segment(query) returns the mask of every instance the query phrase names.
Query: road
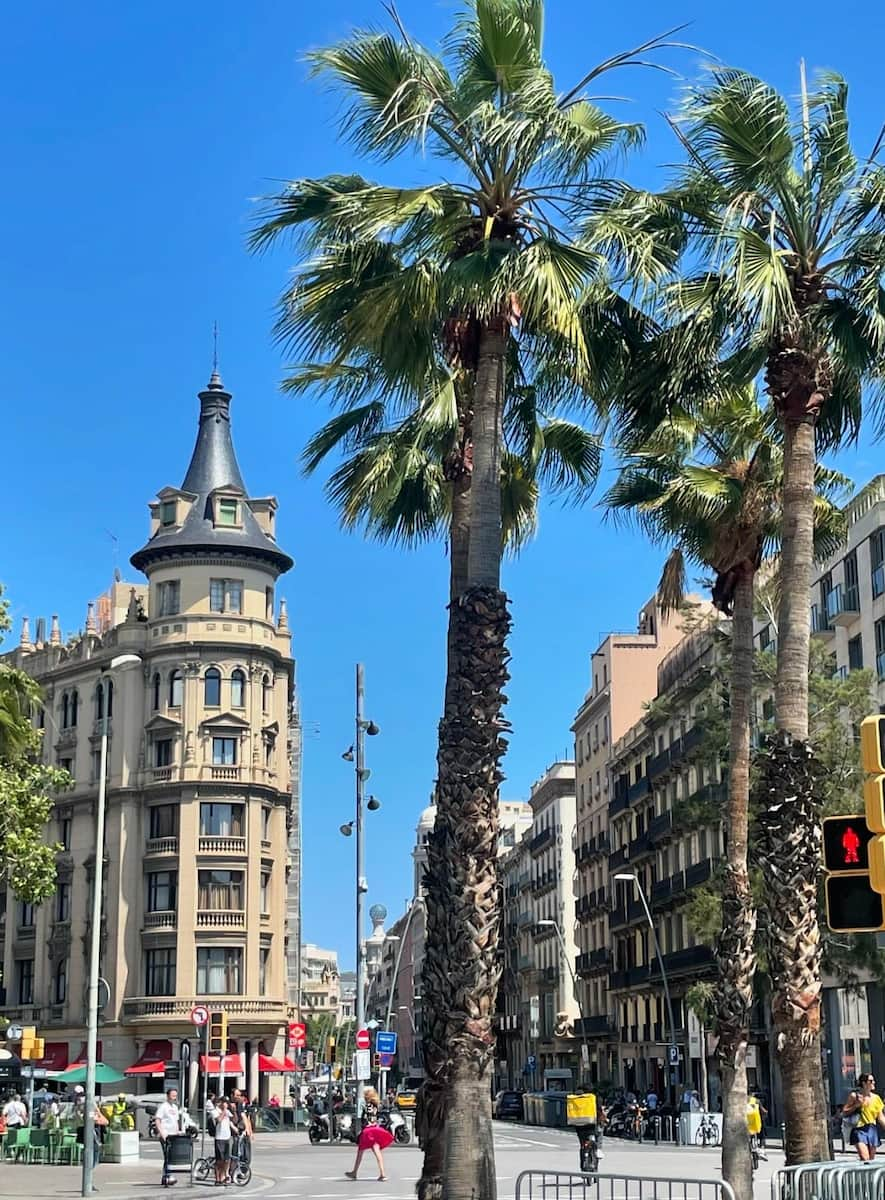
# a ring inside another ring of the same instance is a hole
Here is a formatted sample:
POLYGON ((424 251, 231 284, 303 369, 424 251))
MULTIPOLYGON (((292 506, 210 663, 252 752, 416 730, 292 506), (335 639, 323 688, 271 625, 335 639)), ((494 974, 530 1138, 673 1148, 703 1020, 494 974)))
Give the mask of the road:
MULTIPOLYGON (((414 1188, 422 1162, 418 1146, 392 1147, 385 1155, 387 1182, 376 1182, 374 1158, 364 1156, 359 1183, 354 1184, 343 1174, 353 1166, 353 1146, 310 1146, 305 1132, 278 1134, 259 1134, 256 1138, 253 1181, 247 1189, 226 1189, 227 1200, 258 1195, 269 1200, 414 1200, 414 1188)), ((498 1200, 514 1200, 517 1178, 526 1171, 575 1171, 577 1166, 577 1139, 572 1131, 495 1123, 498 1200)), ((601 1173, 636 1177, 716 1180, 720 1178, 719 1151, 687 1147, 640 1145, 607 1138, 601 1173)), ((157 1143, 142 1143, 140 1163, 132 1166, 100 1165, 96 1175, 101 1200, 169 1200, 176 1194, 198 1200, 202 1189, 189 1189, 183 1176, 172 1194, 159 1188, 160 1156, 157 1143)), ((4 1164, 0 1193, 3 1199, 25 1197, 31 1200, 58 1200, 79 1195, 79 1170, 66 1167, 4 1164)), ((524 1189, 522 1200, 604 1200, 624 1194, 604 1188, 596 1195, 580 1191, 542 1194, 537 1185, 531 1193, 524 1189)), ((784 1161, 780 1150, 770 1150, 770 1162, 762 1164, 756 1178, 755 1200, 767 1200, 772 1170, 784 1161)), ((653 1190, 630 1189, 631 1200, 652 1200, 653 1190)), ((714 1193, 693 1191, 687 1200, 714 1200, 714 1193)), ((657 1200, 680 1200, 680 1192, 658 1191, 657 1200)))

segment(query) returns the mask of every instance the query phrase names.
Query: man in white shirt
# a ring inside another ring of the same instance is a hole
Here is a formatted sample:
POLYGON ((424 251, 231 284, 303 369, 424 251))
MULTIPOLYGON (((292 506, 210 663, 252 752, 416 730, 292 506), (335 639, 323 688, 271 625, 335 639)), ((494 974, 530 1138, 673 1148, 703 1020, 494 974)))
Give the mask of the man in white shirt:
POLYGON ((176 1181, 168 1169, 168 1161, 170 1145, 169 1139, 181 1132, 181 1111, 178 1104, 178 1092, 175 1088, 167 1090, 166 1100, 159 1105, 154 1118, 154 1122, 160 1139, 163 1152, 163 1169, 162 1186, 169 1186, 174 1185, 176 1181))
POLYGON ((223 1096, 219 1101, 212 1114, 215 1122, 214 1140, 215 1152, 215 1178, 218 1185, 224 1184, 227 1179, 230 1168, 235 1115, 230 1108, 227 1100, 223 1096))
POLYGON ((26 1107, 18 1094, 14 1094, 12 1098, 6 1103, 3 1109, 3 1115, 6 1121, 7 1128, 11 1129, 24 1127, 28 1120, 26 1107))

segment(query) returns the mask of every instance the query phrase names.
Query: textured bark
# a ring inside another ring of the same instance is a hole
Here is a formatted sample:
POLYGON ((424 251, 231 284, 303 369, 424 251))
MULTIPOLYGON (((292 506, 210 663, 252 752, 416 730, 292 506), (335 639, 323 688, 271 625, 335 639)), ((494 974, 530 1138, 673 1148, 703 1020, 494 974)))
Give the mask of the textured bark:
POLYGON ((496 1193, 489 1096, 494 1056, 493 1018, 498 984, 499 897, 497 859, 499 763, 506 749, 503 689, 508 678, 506 640, 510 623, 505 595, 495 588, 473 588, 459 597, 450 610, 452 666, 439 738, 436 824, 429 840, 425 898, 427 934, 421 986, 425 1012, 424 1053, 426 1077, 420 1099, 418 1129, 426 1159, 417 1189, 420 1200, 494 1200, 496 1193))
POLYGON ((503 319, 486 324, 481 332, 474 398, 473 425, 473 466, 471 488, 470 540, 468 566, 468 584, 472 587, 499 588, 502 551, 501 488, 501 470, 503 443, 503 404, 505 381, 506 326, 503 319))
POLYGON ((736 1200, 753 1200, 752 1171, 746 1127, 747 1081, 746 1060, 756 958, 756 913, 747 872, 750 775, 750 727, 754 657, 753 628, 754 564, 747 563, 735 577, 733 594, 728 803, 726 813, 727 847, 723 893, 723 928, 716 948, 718 976, 716 996, 719 1065, 723 1086, 723 1125, 722 1176, 734 1189, 736 1200))
POLYGON ((808 744, 778 730, 768 744, 761 787, 764 806, 758 822, 759 836, 758 851, 766 882, 763 933, 767 944, 772 986, 772 1014, 784 1094, 787 1165, 830 1159, 820 1051, 821 1011, 821 951, 817 909, 817 885, 821 854, 821 826, 813 754, 808 744))

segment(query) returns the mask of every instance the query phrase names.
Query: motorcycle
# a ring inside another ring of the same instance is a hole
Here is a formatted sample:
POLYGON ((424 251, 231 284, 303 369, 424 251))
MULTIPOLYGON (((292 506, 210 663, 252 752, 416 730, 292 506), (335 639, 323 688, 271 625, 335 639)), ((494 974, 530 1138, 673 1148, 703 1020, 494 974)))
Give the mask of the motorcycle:
POLYGON ((575 1126, 579 1141, 579 1161, 581 1173, 586 1174, 598 1172, 599 1156, 597 1129, 596 1124, 588 1123, 588 1124, 575 1126))
POLYGON ((340 1143, 346 1141, 357 1144, 361 1128, 361 1123, 354 1113, 349 1111, 336 1112, 334 1116, 335 1134, 336 1140, 340 1143))
POLYGON ((383 1109, 379 1112, 378 1124, 392 1134, 396 1143, 402 1145, 408 1145, 411 1140, 411 1134, 406 1120, 398 1110, 383 1109))

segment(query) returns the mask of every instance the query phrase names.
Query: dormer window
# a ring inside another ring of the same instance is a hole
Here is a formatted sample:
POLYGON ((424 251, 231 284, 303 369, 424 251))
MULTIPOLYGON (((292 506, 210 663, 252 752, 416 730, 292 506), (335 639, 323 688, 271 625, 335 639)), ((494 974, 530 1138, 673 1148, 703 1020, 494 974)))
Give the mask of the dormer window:
POLYGON ((177 523, 177 500, 164 500, 160 507, 160 520, 161 526, 165 528, 173 526, 177 523))
POLYGON ((240 525, 239 508, 239 504, 238 500, 231 498, 224 498, 218 497, 216 501, 215 522, 216 526, 234 527, 240 525))

